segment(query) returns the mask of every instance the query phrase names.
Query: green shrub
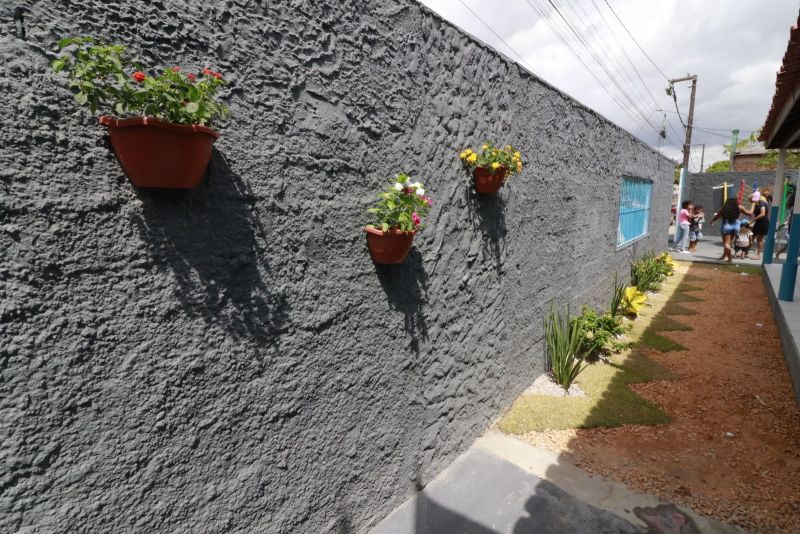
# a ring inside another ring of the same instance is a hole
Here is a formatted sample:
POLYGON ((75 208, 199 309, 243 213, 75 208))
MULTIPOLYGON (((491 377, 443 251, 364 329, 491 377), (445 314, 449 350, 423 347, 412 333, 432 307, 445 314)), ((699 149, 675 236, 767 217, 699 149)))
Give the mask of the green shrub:
POLYGON ((544 324, 545 336, 552 374, 556 382, 567 391, 574 380, 588 366, 581 351, 583 336, 583 331, 579 323, 570 317, 569 308, 567 308, 565 314, 551 307, 544 324))
POLYGON ((664 262, 660 260, 651 253, 647 253, 637 260, 631 263, 631 284, 635 286, 640 292, 653 291, 658 291, 662 283, 671 272, 670 267, 664 262))
POLYGON ((610 313, 598 314, 596 310, 588 306, 584 306, 581 315, 573 319, 583 333, 580 350, 584 357, 594 357, 607 352, 617 352, 626 348, 628 344, 619 340, 619 336, 625 332, 626 328, 623 324, 621 318, 610 313))

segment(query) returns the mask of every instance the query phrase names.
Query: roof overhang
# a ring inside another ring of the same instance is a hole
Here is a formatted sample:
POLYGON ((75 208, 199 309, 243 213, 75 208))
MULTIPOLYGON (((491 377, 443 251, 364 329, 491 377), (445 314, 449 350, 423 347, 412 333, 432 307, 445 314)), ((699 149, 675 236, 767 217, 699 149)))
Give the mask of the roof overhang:
POLYGON ((787 49, 783 57, 782 65, 776 76, 776 88, 772 103, 759 137, 768 149, 783 148, 800 148, 800 31, 798 27, 800 23, 800 16, 797 23, 791 28, 787 49))

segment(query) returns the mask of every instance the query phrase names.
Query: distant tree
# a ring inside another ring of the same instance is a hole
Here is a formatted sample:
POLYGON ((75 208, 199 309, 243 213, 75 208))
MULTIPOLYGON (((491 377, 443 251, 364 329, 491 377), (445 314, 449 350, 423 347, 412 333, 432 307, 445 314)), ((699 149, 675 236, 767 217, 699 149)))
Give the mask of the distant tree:
MULTIPOLYGON (((787 150, 785 165, 785 168, 790 169, 800 168, 800 150, 787 150)), ((757 163, 761 165, 768 165, 777 166, 778 156, 778 150, 769 150, 764 158, 760 159, 757 163)))
MULTIPOLYGON (((736 147, 737 152, 741 149, 758 142, 758 132, 751 132, 750 136, 746 138, 742 139, 737 142, 736 147)), ((723 144, 723 151, 726 155, 730 156, 731 152, 731 144, 723 144)))
POLYGON ((730 172, 730 160, 721 160, 723 161, 718 161, 714 163, 707 168, 705 172, 712 173, 730 172))
POLYGON ((679 164, 675 166, 674 171, 674 184, 677 185, 680 183, 680 176, 681 170, 683 166, 682 164, 679 164))

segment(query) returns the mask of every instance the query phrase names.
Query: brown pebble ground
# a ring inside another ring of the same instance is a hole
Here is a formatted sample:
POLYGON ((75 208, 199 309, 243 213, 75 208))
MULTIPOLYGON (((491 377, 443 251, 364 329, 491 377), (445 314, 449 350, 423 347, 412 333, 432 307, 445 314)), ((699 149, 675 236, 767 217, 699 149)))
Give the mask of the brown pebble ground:
POLYGON ((702 514, 758 532, 800 532, 800 412, 795 403, 792 385, 781 349, 779 335, 760 275, 744 275, 707 266, 680 264, 679 270, 688 272, 687 282, 702 289, 689 293, 703 301, 680 303, 697 311, 698 315, 671 317, 693 327, 693 331, 661 332, 689 350, 661 353, 648 350, 649 356, 678 374, 678 380, 650 382, 631 386, 637 393, 661 406, 673 420, 667 425, 548 431, 527 434, 524 439, 565 453, 568 460, 585 469, 686 506, 702 514))

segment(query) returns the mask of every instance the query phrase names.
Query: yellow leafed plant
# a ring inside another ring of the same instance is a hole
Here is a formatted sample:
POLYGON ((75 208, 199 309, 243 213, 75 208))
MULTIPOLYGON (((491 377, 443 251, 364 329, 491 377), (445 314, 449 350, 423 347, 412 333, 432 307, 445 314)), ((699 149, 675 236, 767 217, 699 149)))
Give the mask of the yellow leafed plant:
POLYGON ((622 302, 622 308, 625 314, 630 315, 638 316, 640 310, 646 300, 646 295, 633 286, 629 286, 624 291, 622 302))
POLYGON ((671 277, 674 273, 675 265, 674 261, 671 256, 668 252, 663 252, 658 258, 658 260, 667 266, 669 270, 667 274, 671 277))

